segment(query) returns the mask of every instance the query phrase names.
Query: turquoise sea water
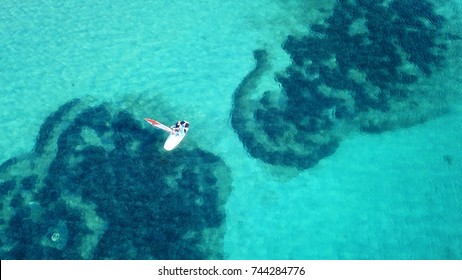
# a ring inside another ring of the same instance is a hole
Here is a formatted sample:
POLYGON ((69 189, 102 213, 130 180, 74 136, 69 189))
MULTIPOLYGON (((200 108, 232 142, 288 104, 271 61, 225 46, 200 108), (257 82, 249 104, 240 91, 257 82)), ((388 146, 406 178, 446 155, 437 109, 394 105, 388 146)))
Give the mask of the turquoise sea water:
MULTIPOLYGON (((255 153, 256 143, 241 143, 244 138, 229 120, 236 111, 250 116, 263 91, 279 92, 284 89, 275 78, 275 73, 282 73, 292 63, 289 55, 282 47, 288 36, 324 38, 322 32, 313 31, 309 25, 326 24, 340 1, 259 0, 255 1, 151 1, 128 3, 124 1, 100 1, 94 4, 75 1, 18 2, 5 0, 0 13, 1 56, 0 95, 0 163, 0 181, 2 200, 1 259, 41 259, 110 258, 121 259, 171 258, 280 259, 462 259, 462 155, 461 44, 462 2, 454 0, 429 2, 435 14, 445 17, 438 43, 446 43, 443 66, 424 76, 415 64, 404 65, 420 75, 419 83, 408 86, 414 101, 395 106, 394 114, 377 114, 378 122, 391 123, 390 128, 373 134, 361 128, 372 122, 369 109, 356 117, 343 118, 333 111, 338 148, 308 167, 294 164, 275 164, 263 156, 275 147, 268 145, 255 153), (179 119, 187 119, 191 124, 190 132, 177 151, 169 154, 161 150, 164 135, 143 123, 142 117, 151 117, 169 125, 179 119), (255 66, 253 51, 257 49, 266 49, 270 66, 254 85, 255 93, 244 105, 236 105, 236 90, 255 66), (414 115, 410 103, 422 104, 414 115), (76 99, 80 102, 63 108, 63 104, 76 99), (129 113, 133 119, 117 112, 129 113)), ((352 34, 363 32, 364 27, 360 20, 348 30, 352 34)), ((360 81, 363 74, 359 70, 348 74, 360 81)), ((296 126, 288 124, 288 144, 296 126)), ((433 16, 423 26, 432 28, 433 16)), ((332 61, 342 61, 338 53, 332 61)))

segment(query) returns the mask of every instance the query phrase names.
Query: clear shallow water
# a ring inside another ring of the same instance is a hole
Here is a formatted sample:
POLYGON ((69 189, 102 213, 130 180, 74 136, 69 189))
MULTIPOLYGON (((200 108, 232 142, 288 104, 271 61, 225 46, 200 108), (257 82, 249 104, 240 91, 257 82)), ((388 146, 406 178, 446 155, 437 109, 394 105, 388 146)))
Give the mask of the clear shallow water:
POLYGON ((391 258, 396 259, 459 258, 456 248, 460 247, 459 227, 460 187, 460 167, 454 162, 450 166, 443 160, 446 154, 460 154, 460 145, 448 140, 442 140, 439 133, 450 130, 459 134, 460 122, 448 126, 449 120, 444 118, 412 129, 374 136, 357 135, 345 141, 334 155, 324 160, 316 167, 282 183, 271 181, 271 175, 248 184, 246 188, 235 190, 230 200, 230 213, 235 213, 240 230, 231 232, 229 249, 241 258, 263 258, 274 254, 288 258, 328 259, 332 258, 349 259, 391 258), (239 240, 242 231, 253 238, 239 240), (255 198, 248 204, 241 198, 251 196, 255 198))
MULTIPOLYGON (((374 135, 353 133, 344 140, 334 154, 322 160, 314 167, 301 172, 281 167, 274 168, 248 155, 229 123, 233 92, 254 65, 251 52, 259 47, 269 50, 274 68, 282 69, 291 62, 280 46, 288 34, 303 34, 307 32, 306 22, 315 23, 326 17, 318 8, 331 9, 334 1, 311 1, 309 13, 299 12, 307 7, 296 2, 259 1, 251 4, 209 0, 191 4, 180 1, 153 1, 141 4, 109 1, 89 6, 76 2, 38 4, 32 3, 6 3, 1 18, 2 47, 5 51, 0 59, 4 66, 0 80, 2 86, 0 126, 4 136, 0 138, 0 161, 28 153, 33 147, 40 127, 46 117, 71 98, 88 97, 126 107, 142 115, 153 105, 134 101, 141 95, 153 103, 161 101, 168 109, 171 119, 159 119, 169 123, 179 118, 187 118, 193 126, 187 141, 222 158, 230 170, 232 191, 225 206, 226 221, 222 244, 225 258, 236 259, 460 259, 462 233, 461 200, 461 169, 462 163, 460 98, 455 98, 448 115, 408 128, 374 135)), ((448 53, 453 64, 446 69, 450 79, 434 86, 435 90, 457 93, 460 82, 456 77, 461 65, 456 46, 448 53)), ((458 2, 447 1, 440 10, 457 26, 458 2)), ((272 78, 262 80, 263 88, 279 88, 272 78)), ((101 225, 99 229, 108 226, 98 220, 101 225)))

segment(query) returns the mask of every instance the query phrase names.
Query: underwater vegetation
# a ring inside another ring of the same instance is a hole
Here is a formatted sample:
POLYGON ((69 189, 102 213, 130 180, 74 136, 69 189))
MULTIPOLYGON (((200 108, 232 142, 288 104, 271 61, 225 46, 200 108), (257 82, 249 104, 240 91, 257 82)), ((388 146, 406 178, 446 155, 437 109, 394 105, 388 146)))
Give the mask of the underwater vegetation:
POLYGON ((281 92, 268 91, 257 93, 258 83, 271 66, 266 50, 254 50, 256 66, 244 79, 235 91, 231 118, 232 126, 250 155, 270 164, 306 169, 315 165, 323 158, 335 152, 341 140, 351 131, 357 130, 368 133, 377 133, 422 122, 446 112, 440 102, 433 102, 443 94, 425 89, 424 83, 435 71, 445 66, 444 52, 448 47, 449 40, 459 40, 457 36, 442 32, 446 19, 435 13, 432 4, 427 1, 400 0, 392 1, 360 0, 339 0, 336 4, 331 15, 323 23, 311 26, 312 34, 299 38, 289 35, 282 47, 290 55, 292 62, 283 73, 276 74, 276 80, 281 86, 281 92))
POLYGON ((129 111, 117 109, 109 103, 90 105, 81 100, 71 100, 48 117, 42 125, 33 152, 7 161, 0 166, 0 192, 2 196, 2 222, 0 227, 2 246, 0 253, 2 259, 212 259, 223 258, 222 243, 225 220, 224 204, 229 194, 231 185, 228 169, 219 157, 197 148, 181 148, 181 152, 166 152, 162 148, 165 135, 153 129, 129 111))

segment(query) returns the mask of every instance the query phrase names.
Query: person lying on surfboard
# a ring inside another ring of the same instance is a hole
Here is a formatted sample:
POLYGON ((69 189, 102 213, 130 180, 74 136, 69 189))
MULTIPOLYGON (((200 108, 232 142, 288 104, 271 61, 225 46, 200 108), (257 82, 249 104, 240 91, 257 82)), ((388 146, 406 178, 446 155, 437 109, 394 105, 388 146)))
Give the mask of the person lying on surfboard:
POLYGON ((183 120, 184 121, 178 121, 175 125, 171 126, 175 134, 186 134, 189 128, 189 124, 188 122, 183 120))

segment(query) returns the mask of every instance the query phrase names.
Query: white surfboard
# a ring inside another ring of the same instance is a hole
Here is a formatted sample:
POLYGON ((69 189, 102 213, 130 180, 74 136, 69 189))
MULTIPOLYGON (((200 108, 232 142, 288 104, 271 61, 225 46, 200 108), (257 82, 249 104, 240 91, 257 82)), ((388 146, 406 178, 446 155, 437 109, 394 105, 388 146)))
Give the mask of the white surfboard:
POLYGON ((168 151, 170 151, 174 149, 184 138, 186 134, 183 133, 182 135, 178 134, 170 134, 164 144, 164 149, 168 151))
POLYGON ((186 135, 186 130, 181 131, 180 133, 176 133, 173 129, 160 123, 160 122, 153 120, 154 119, 145 118, 146 121, 156 128, 160 129, 170 134, 166 140, 164 144, 164 149, 168 151, 172 150, 183 140, 186 135))

